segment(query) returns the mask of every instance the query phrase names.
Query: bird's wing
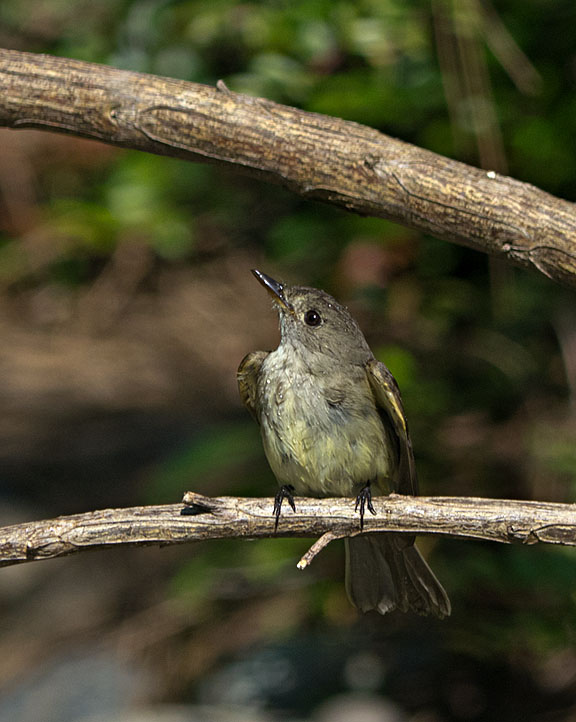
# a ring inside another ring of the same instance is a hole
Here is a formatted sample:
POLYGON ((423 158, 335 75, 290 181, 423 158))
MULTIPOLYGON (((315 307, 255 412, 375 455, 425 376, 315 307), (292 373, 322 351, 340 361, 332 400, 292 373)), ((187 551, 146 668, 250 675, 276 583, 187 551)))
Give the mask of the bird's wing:
POLYGON ((256 405, 257 383, 257 379, 260 372, 263 361, 267 357, 269 352, 263 351, 255 351, 247 355, 242 361, 237 372, 237 379, 240 396, 243 403, 250 412, 254 419, 259 422, 256 405))
POLYGON ((396 491, 403 494, 414 495, 418 493, 418 489, 413 450, 409 435, 398 386, 393 376, 383 363, 379 362, 375 359, 371 359, 366 365, 367 376, 380 413, 383 417, 392 438, 396 443, 398 456, 398 467, 394 486, 396 491))

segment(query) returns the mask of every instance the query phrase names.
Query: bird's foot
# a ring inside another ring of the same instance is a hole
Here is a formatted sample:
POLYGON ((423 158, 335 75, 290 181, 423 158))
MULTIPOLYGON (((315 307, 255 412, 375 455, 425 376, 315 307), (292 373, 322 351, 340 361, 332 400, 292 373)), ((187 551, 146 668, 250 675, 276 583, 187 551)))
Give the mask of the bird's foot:
POLYGON ((360 511, 360 529, 363 531, 365 510, 366 508, 374 515, 376 515, 376 511, 372 503, 372 497, 370 483, 369 481, 360 491, 356 498, 355 511, 360 511))
POLYGON ((291 485, 282 485, 275 497, 274 502, 273 513, 275 516, 275 532, 277 531, 283 502, 287 500, 294 513, 296 511, 293 494, 295 488, 291 485))

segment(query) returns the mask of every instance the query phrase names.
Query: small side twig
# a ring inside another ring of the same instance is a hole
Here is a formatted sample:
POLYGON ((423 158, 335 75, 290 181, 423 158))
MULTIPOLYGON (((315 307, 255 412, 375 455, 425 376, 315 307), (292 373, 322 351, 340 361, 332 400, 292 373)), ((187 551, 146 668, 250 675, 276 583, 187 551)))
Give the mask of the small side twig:
POLYGON ((349 535, 338 534, 331 531, 328 531, 321 536, 308 550, 301 558, 297 564, 298 569, 302 570, 309 566, 315 557, 332 541, 344 538, 349 535))

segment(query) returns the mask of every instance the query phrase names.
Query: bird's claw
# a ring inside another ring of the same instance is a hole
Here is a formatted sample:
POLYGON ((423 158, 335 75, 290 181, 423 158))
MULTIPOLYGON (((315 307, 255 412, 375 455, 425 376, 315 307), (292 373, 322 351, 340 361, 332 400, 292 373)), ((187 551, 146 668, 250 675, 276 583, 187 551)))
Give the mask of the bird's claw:
POLYGON ((295 488, 291 485, 282 485, 276 495, 274 501, 273 513, 275 516, 275 532, 277 531, 282 508, 283 500, 287 500, 294 513, 296 510, 293 494, 295 488))
POLYGON ((372 503, 372 497, 370 483, 367 483, 360 491, 356 498, 355 511, 360 511, 360 529, 363 531, 365 510, 366 508, 374 515, 376 515, 376 511, 372 503))

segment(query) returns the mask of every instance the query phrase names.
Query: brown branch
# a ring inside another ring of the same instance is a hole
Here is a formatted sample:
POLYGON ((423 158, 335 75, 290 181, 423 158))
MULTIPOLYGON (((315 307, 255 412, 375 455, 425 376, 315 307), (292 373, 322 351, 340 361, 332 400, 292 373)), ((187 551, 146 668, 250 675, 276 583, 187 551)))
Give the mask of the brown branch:
POLYGON ((284 185, 304 197, 322 200, 361 214, 387 218, 447 240, 505 258, 518 265, 535 268, 553 279, 576 286, 576 206, 531 186, 493 172, 482 171, 394 139, 365 126, 230 92, 222 82, 216 88, 61 58, 0 50, 0 125, 16 129, 37 128, 89 137, 111 144, 189 160, 214 163, 284 185))
MULTIPOLYGON (((288 510, 283 513, 278 532, 274 533, 273 500, 268 498, 206 497, 189 491, 184 498, 188 510, 197 513, 182 515, 183 505, 154 506, 104 510, 0 528, 0 566, 56 557, 91 549, 135 545, 165 545, 212 539, 232 538, 251 539, 270 537, 321 537, 302 558, 298 566, 303 569, 330 540, 359 533, 359 520, 350 499, 297 499, 297 513, 288 510)), ((532 544, 538 542, 576 546, 576 505, 552 503, 472 498, 391 496, 374 498, 376 516, 366 515, 364 531, 393 531, 479 539, 510 543, 532 544)))

